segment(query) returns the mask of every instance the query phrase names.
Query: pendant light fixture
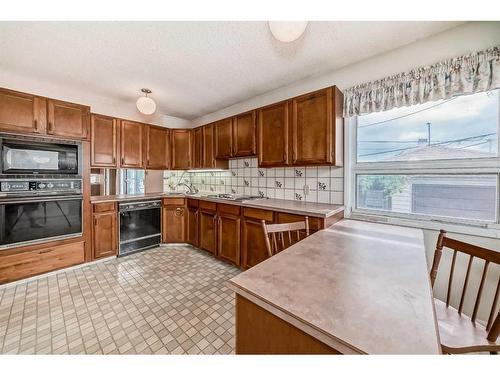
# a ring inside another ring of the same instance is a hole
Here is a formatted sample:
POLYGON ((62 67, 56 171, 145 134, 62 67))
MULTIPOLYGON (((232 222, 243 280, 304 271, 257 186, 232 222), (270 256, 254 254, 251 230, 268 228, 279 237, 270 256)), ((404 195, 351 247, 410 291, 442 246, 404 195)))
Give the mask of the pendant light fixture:
POLYGON ((153 92, 150 89, 144 88, 140 90, 146 95, 138 98, 136 104, 137 108, 142 114, 149 115, 153 114, 156 110, 156 104, 154 100, 151 98, 147 96, 153 92))
POLYGON ((268 23, 271 32, 276 39, 282 42, 291 42, 297 40, 304 32, 308 24, 308 21, 269 21, 268 23))

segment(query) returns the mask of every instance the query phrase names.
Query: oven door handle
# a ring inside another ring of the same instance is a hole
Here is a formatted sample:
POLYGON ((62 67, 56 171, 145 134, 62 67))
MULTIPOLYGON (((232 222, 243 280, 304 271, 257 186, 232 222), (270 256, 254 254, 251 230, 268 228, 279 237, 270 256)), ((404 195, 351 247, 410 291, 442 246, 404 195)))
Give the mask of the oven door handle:
POLYGON ((0 200, 0 205, 9 204, 33 203, 51 202, 56 201, 83 200, 83 195, 70 195, 72 196, 56 197, 49 197, 51 196, 39 197, 28 198, 14 199, 10 200, 8 199, 4 200, 0 200))

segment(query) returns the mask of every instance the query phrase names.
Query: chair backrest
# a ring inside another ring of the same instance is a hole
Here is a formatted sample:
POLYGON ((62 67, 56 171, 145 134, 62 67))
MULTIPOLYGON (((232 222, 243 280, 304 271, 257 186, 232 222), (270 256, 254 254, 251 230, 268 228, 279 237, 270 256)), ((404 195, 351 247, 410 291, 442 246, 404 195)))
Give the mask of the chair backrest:
POLYGON ((268 255, 271 256, 281 251, 308 236, 309 236, 309 226, 308 217, 305 217, 304 221, 298 222, 278 224, 267 224, 266 226, 265 220, 261 220, 268 255))
MULTIPOLYGON (((443 248, 448 248, 453 250, 450 272, 448 279, 448 286, 446 300, 446 306, 449 306, 454 271, 457 254, 459 252, 470 255, 461 295, 458 311, 460 315, 463 309, 465 296, 467 289, 472 263, 475 257, 484 260, 483 272, 481 278, 475 301, 471 320, 475 322, 488 269, 490 263, 496 264, 500 264, 500 252, 495 251, 450 238, 446 237, 446 232, 441 230, 438 238, 432 266, 430 274, 431 284, 433 288, 437 274, 443 248)), ((500 332, 500 306, 497 310, 497 304, 500 292, 500 274, 499 276, 492 305, 486 326, 486 330, 488 333, 488 340, 495 342, 498 337, 500 332)))

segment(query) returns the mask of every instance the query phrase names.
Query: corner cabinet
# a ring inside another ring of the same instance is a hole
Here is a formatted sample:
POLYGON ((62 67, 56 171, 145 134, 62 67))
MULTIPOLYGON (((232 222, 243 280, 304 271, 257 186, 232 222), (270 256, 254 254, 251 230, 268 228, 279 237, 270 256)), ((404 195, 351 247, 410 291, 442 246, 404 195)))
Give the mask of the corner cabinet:
POLYGON ((144 125, 140 123, 123 120, 120 123, 120 167, 125 168, 144 168, 144 153, 143 149, 144 137, 144 125))
POLYGON ((173 129, 170 131, 171 137, 171 168, 180 170, 187 169, 191 168, 191 129, 173 129))
POLYGON ((103 167, 116 168, 117 164, 118 124, 118 120, 112 117, 94 114, 91 114, 91 167, 103 167))
POLYGON ((188 197, 187 202, 187 235, 186 242, 198 248, 199 244, 199 201, 196 199, 189 199, 188 197))
POLYGON ((101 203, 97 204, 93 204, 93 239, 92 243, 93 259, 98 259, 110 256, 113 256, 117 254, 117 245, 118 241, 117 226, 117 214, 116 203, 101 203))
POLYGON ((90 132, 89 130, 90 124, 90 107, 72 103, 65 102, 57 100, 49 99, 48 102, 48 111, 47 134, 49 135, 67 138, 88 140, 90 132))
POLYGON ((163 199, 162 214, 162 243, 183 243, 186 239, 186 210, 184 198, 167 198, 163 199))
POLYGON ((145 145, 146 153, 146 169, 159 170, 165 170, 169 168, 170 135, 170 131, 166 128, 148 125, 144 125, 146 128, 146 147, 145 145))

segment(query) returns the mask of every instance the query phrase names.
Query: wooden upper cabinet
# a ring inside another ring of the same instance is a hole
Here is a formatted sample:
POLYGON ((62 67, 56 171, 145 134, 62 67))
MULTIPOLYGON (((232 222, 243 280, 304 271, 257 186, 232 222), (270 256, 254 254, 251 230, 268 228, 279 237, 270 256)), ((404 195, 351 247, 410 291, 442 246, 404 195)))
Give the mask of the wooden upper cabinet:
POLYGON ((215 123, 215 157, 219 159, 227 159, 233 156, 233 128, 232 124, 233 120, 231 117, 227 119, 221 120, 215 123))
POLYGON ((169 168, 169 129, 161 127, 147 125, 146 128, 146 169, 165 170, 169 168))
POLYGON ((118 120, 112 117, 104 116, 95 114, 91 114, 91 167, 109 167, 116 168, 117 164, 118 132, 117 133, 118 120))
POLYGON ((201 127, 197 127, 199 128, 192 129, 191 140, 191 157, 192 159, 191 164, 191 168, 195 168, 198 169, 203 167, 203 131, 201 127))
POLYGON ((31 133, 44 133, 46 125, 46 116, 47 112, 46 105, 46 99, 32 95, 4 89, 0 89, 0 130, 8 132, 31 133))
POLYGON ((143 148, 144 130, 145 126, 140 123, 130 121, 122 120, 120 126, 120 166, 124 168, 144 168, 144 153, 143 148))
POLYGON ((289 103, 285 101, 262 108, 258 110, 258 126, 259 152, 258 156, 259 166, 267 167, 289 165, 289 136, 289 103))
POLYGON ((47 129, 47 134, 50 135, 67 138, 84 139, 84 140, 89 139, 90 117, 90 107, 72 103, 57 100, 49 99, 47 103, 48 112, 47 129))
POLYGON ((292 115, 292 162, 297 165, 316 164, 331 164, 333 160, 333 140, 334 136, 333 125, 333 102, 332 87, 314 92, 291 99, 292 115))
POLYGON ((202 127, 203 148, 202 168, 215 168, 215 163, 214 142, 215 144, 214 135, 214 124, 209 124, 202 127))
POLYGON ((191 129, 171 129, 171 169, 191 169, 191 129))
POLYGON ((235 116, 233 119, 233 156, 237 157, 246 156, 256 156, 256 111, 251 111, 235 116))

